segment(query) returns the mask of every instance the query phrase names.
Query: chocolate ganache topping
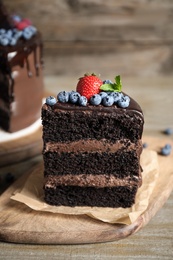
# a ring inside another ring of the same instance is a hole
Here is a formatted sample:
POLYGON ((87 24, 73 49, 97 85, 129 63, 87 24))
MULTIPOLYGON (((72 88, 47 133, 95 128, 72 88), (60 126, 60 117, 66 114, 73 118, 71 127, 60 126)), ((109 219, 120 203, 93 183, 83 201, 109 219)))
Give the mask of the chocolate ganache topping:
POLYGON ((143 121, 143 113, 141 108, 137 102, 125 93, 121 91, 122 86, 121 79, 119 75, 115 77, 115 83, 109 80, 102 81, 94 74, 89 75, 85 73, 84 77, 80 78, 77 87, 77 91, 65 92, 67 91, 62 91, 58 93, 57 98, 51 96, 46 98, 46 104, 51 107, 49 108, 54 110, 71 111, 83 111, 88 113, 89 111, 105 113, 123 113, 127 111, 129 115, 135 111, 143 121))

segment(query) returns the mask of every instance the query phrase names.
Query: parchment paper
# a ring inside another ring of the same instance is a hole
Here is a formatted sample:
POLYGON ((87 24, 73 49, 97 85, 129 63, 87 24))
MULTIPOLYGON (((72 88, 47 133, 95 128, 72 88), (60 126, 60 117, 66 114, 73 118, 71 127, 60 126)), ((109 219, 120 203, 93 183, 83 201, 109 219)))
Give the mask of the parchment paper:
POLYGON ((38 165, 32 172, 29 176, 24 185, 20 190, 15 191, 14 195, 10 198, 12 199, 25 204, 34 210, 39 211, 44 211, 51 212, 57 214, 59 213, 64 214, 77 215, 81 215, 85 214, 93 218, 98 219, 104 222, 113 223, 126 224, 128 225, 132 223, 146 210, 149 203, 149 200, 155 186, 159 173, 159 167, 157 155, 156 151, 151 151, 147 149, 144 149, 141 156, 141 165, 143 169, 142 175, 143 183, 141 187, 138 190, 136 197, 136 201, 134 205, 130 208, 122 209, 124 208, 110 208, 88 207, 81 207, 51 206, 45 203, 43 199, 43 181, 44 183, 43 174, 43 164, 38 165))

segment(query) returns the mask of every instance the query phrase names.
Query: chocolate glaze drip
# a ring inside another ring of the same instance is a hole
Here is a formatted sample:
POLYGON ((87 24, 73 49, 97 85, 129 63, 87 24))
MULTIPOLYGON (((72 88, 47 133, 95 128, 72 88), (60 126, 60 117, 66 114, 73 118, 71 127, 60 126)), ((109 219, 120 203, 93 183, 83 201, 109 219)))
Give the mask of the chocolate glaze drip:
MULTIPOLYGON (((115 105, 109 107, 105 107, 102 105, 95 106, 88 104, 87 104, 86 108, 85 106, 81 106, 70 103, 62 103, 58 102, 54 105, 54 109, 75 110, 80 110, 82 111, 89 110, 110 112, 114 111, 112 110, 114 107, 114 110, 118 109, 125 110, 121 108, 119 108, 115 105)), ((141 113, 142 113, 142 109, 141 108, 135 100, 130 97, 130 103, 129 107, 126 108, 126 110, 135 110, 141 113)), ((128 95, 124 93, 122 93, 125 95, 128 95)))
POLYGON ((32 73, 30 69, 30 65, 28 60, 28 56, 33 52, 34 52, 34 62, 35 66, 36 76, 39 76, 39 62, 42 67, 43 61, 43 56, 42 58, 43 50, 42 52, 43 46, 41 39, 41 35, 38 33, 29 40, 19 39, 16 46, 0 46, 0 55, 2 58, 0 62, 0 70, 4 72, 3 73, 7 75, 9 79, 10 91, 10 95, 11 103, 14 99, 14 86, 15 82, 12 76, 12 68, 15 66, 19 66, 23 68, 26 62, 26 66, 28 77, 32 77, 32 73), (12 52, 16 52, 16 54, 9 62, 8 59, 8 54, 12 52), (37 54, 37 46, 39 49, 39 54, 37 54), (37 60, 37 56, 39 56, 38 58, 37 60))

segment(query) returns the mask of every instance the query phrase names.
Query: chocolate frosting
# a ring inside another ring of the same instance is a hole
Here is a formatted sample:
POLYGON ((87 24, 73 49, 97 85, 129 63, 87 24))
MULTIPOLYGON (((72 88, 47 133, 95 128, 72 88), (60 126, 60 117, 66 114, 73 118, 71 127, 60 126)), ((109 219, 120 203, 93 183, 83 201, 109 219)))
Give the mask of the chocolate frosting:
POLYGON ((67 152, 79 153, 87 151, 88 152, 107 152, 114 153, 120 149, 125 149, 126 151, 133 150, 137 151, 139 157, 142 151, 142 142, 140 139, 137 144, 132 143, 128 140, 124 139, 122 143, 122 140, 117 140, 117 142, 115 143, 108 143, 106 139, 98 140, 93 140, 89 139, 85 140, 81 140, 72 142, 62 143, 56 142, 58 143, 49 142, 45 144, 45 148, 43 152, 46 153, 46 152, 69 153, 67 152))
POLYGON ((135 176, 131 177, 129 176, 122 179, 118 178, 113 175, 101 174, 97 175, 87 174, 74 175, 70 174, 65 174, 67 175, 57 176, 49 175, 49 176, 45 178, 45 187, 50 188, 55 188, 58 186, 72 186, 91 187, 97 187, 101 188, 106 187, 125 186, 132 186, 137 185, 135 186, 140 186, 141 182, 140 177, 135 176))
MULTIPOLYGON (((143 113, 141 108, 137 102, 132 98, 130 96, 130 102, 129 107, 125 108, 120 108, 115 105, 108 107, 106 107, 102 105, 94 106, 89 104, 88 103, 86 107, 84 106, 80 106, 75 104, 67 103, 63 103, 57 102, 53 107, 53 109, 67 110, 74 111, 78 110, 83 111, 91 111, 104 112, 109 113, 116 112, 117 110, 121 113, 124 113, 124 111, 134 111, 139 112, 140 115, 141 113, 141 117, 143 117, 143 113)), ((124 93, 122 93, 125 95, 128 95, 124 93)))

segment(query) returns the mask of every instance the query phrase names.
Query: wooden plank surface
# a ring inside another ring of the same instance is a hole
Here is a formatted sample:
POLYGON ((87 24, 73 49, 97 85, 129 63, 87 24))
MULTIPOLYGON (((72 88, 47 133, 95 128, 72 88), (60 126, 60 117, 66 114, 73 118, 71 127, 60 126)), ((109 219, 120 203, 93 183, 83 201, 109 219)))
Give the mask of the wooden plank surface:
MULTIPOLYGON (((149 200, 149 204, 146 210, 132 225, 108 224, 98 220, 96 220, 85 215, 68 215, 48 213, 33 210, 22 203, 17 202, 10 199, 14 191, 22 188, 23 184, 26 180, 26 176, 24 176, 7 190, 0 198, 0 240, 3 241, 20 243, 43 244, 78 244, 93 243, 113 241, 125 238, 135 233, 147 224, 151 219, 163 205, 169 196, 173 188, 173 154, 167 157, 157 155, 158 156, 160 172, 156 186, 149 200)), ((150 148, 158 152, 165 144, 168 140, 163 140, 152 138, 144 137, 150 148)), ((42 166, 37 166, 36 170, 43 174, 42 166)))
POLYGON ((98 67, 100 71, 102 66, 111 68, 118 73, 129 75, 171 75, 173 70, 173 62, 172 64, 173 51, 172 47, 173 43, 173 2, 168 0, 157 0, 120 1, 110 0, 106 1, 100 0, 70 0, 66 1, 62 0, 54 0, 50 1, 46 0, 28 1, 30 0, 5 0, 7 6, 12 13, 19 13, 25 17, 29 17, 42 33, 44 42, 45 73, 47 75, 59 75, 66 74, 69 70, 74 74, 76 70, 80 71, 81 67, 85 64, 90 64, 89 68, 98 67))

